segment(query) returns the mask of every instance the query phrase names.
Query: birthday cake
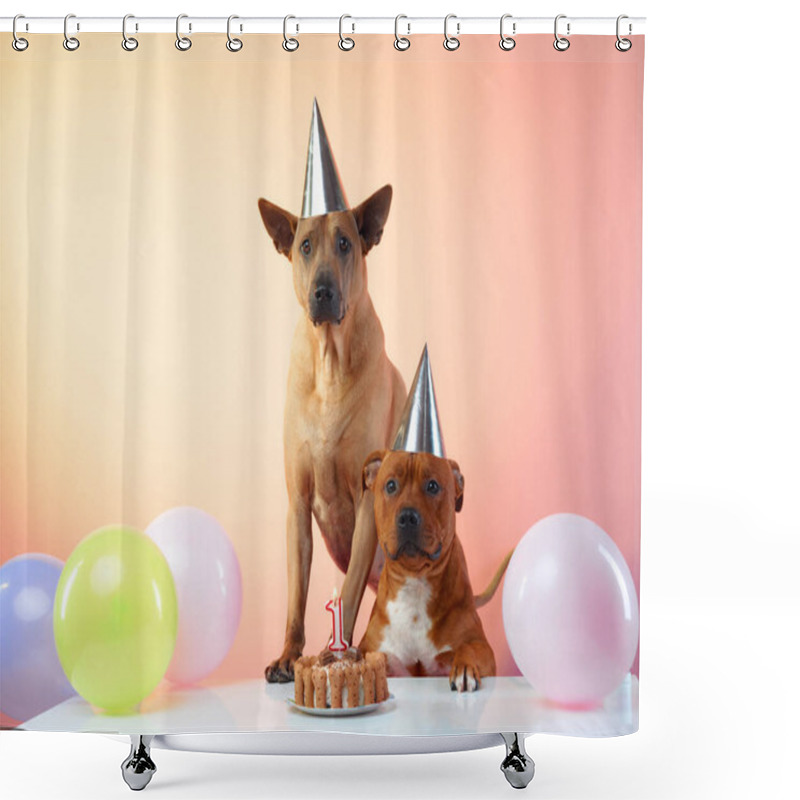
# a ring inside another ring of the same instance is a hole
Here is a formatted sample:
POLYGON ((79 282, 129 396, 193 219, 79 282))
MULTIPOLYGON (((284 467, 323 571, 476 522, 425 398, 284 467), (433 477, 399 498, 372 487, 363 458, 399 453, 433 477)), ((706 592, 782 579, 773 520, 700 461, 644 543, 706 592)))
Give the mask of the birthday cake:
POLYGON ((321 656, 304 656, 295 662, 295 705, 316 708, 352 708, 382 702, 388 698, 387 661, 385 653, 373 652, 363 655, 354 647, 340 653, 327 651, 321 656))

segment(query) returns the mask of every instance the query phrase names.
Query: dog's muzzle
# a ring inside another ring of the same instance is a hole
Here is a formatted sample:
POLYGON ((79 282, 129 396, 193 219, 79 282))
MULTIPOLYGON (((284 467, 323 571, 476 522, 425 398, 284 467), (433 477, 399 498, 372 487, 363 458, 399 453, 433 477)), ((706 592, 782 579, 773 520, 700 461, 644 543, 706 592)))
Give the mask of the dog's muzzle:
POLYGON ((337 285, 331 280, 327 278, 321 278, 312 286, 308 300, 309 314, 313 323, 317 325, 325 323, 332 323, 339 324, 344 316, 342 309, 341 294, 337 285))
POLYGON ((440 557, 442 549, 441 542, 433 553, 428 552, 421 546, 420 537, 422 530, 422 518, 419 512, 410 506, 400 510, 396 517, 397 548, 394 554, 387 551, 387 556, 392 560, 397 560, 402 554, 410 557, 423 556, 432 561, 436 560, 440 557))

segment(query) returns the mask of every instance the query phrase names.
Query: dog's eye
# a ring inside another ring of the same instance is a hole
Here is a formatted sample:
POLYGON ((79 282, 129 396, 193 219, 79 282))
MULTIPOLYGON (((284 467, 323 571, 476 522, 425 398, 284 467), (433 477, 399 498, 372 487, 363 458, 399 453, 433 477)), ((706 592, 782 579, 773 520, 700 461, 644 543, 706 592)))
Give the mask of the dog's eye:
POLYGON ((397 492, 398 486, 396 479, 389 479, 385 485, 385 491, 389 496, 397 492))
POLYGON ((433 480, 429 480, 426 486, 426 490, 429 494, 434 495, 438 494, 440 490, 440 486, 437 481, 433 480))
POLYGON ((304 255, 309 255, 311 251, 311 244, 309 239, 306 239, 302 242, 301 249, 304 255))
POLYGON ((340 252, 344 253, 348 253, 351 247, 351 243, 347 238, 342 236, 340 238, 338 243, 340 252))

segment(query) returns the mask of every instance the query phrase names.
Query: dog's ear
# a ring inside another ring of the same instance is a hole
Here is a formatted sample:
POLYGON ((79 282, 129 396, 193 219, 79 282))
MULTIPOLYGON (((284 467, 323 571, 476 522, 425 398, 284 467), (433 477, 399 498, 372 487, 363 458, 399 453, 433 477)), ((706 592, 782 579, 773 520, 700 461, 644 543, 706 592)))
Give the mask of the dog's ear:
POLYGON ((258 204, 259 210, 265 227, 273 241, 278 252, 291 259, 291 250, 298 222, 297 217, 287 211, 260 197, 258 204))
POLYGON ((385 224, 388 216, 392 198, 392 186, 387 184, 373 194, 353 210, 362 243, 362 251, 365 255, 369 250, 380 242, 385 224))
POLYGON ((455 482, 456 497, 455 500, 455 511, 460 512, 463 506, 464 488, 464 478, 457 463, 453 459, 448 460, 452 470, 455 482))
POLYGON ((372 452, 367 458, 362 469, 362 490, 365 491, 373 488, 379 470, 386 453, 386 449, 372 452))

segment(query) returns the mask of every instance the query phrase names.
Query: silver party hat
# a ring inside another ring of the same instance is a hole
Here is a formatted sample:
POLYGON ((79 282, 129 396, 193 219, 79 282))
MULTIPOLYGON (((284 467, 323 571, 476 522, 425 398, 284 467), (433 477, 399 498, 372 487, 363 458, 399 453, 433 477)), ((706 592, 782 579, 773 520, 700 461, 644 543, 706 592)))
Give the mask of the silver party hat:
POLYGON ((344 211, 349 208, 317 103, 315 97, 312 111, 301 218, 305 218, 337 211, 344 211))
POLYGON ((443 439, 440 428, 435 393, 426 343, 407 399, 392 449, 407 452, 426 452, 442 458, 446 457, 443 439))

